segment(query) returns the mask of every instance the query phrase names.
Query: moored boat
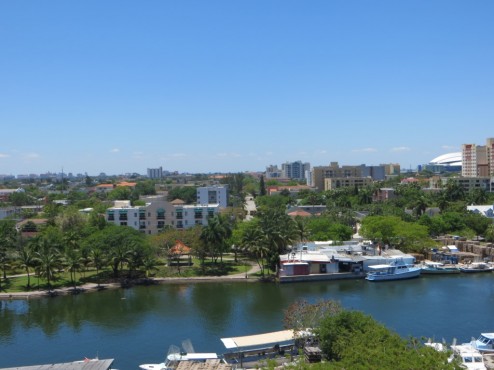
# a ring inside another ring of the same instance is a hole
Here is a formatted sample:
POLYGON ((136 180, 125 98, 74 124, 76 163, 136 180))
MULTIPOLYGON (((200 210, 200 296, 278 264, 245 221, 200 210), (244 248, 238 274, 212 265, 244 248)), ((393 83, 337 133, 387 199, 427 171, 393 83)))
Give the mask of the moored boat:
POLYGON ((456 274, 460 273, 460 269, 455 265, 446 265, 442 263, 429 261, 424 261, 421 265, 421 273, 424 274, 456 274))
POLYGON ((482 353, 494 353, 494 333, 481 333, 479 337, 476 339, 472 339, 472 340, 469 344, 473 346, 475 348, 482 353))
POLYGON ((396 260, 390 264, 386 264, 369 266, 370 271, 367 273, 366 280, 373 281, 383 281, 398 280, 414 278, 420 276, 421 268, 417 266, 410 264, 405 263, 402 259, 396 260))
POLYGON ((482 354, 479 351, 469 344, 462 344, 460 345, 452 345, 451 349, 453 352, 453 357, 459 360, 464 368, 471 370, 488 370, 484 362, 482 354))
POLYGON ((189 341, 185 341, 181 344, 185 349, 181 351, 178 347, 173 345, 169 347, 168 353, 164 362, 160 363, 142 364, 138 367, 143 370, 172 370, 176 368, 180 362, 186 361, 197 362, 204 362, 212 360, 219 360, 218 354, 214 353, 195 353, 191 343, 189 341))
POLYGON ((493 266, 487 263, 481 262, 474 262, 460 267, 460 271, 466 273, 475 273, 486 272, 490 272, 494 270, 493 266))

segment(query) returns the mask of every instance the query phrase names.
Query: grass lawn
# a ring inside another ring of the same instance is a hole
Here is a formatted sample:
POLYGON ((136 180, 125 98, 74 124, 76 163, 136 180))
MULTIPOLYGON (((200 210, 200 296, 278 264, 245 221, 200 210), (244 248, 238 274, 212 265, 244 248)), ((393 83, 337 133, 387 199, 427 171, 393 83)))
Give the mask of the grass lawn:
MULTIPOLYGON (((235 262, 233 258, 225 257, 222 262, 218 261, 215 263, 208 259, 202 268, 199 259, 193 258, 191 267, 185 265, 188 260, 183 259, 180 266, 167 266, 165 261, 161 261, 157 268, 151 272, 150 277, 189 277, 212 276, 222 276, 236 274, 246 273, 251 269, 251 265, 241 260, 235 262)), ((24 276, 12 277, 0 280, 0 291, 8 293, 11 292, 24 292, 40 290, 48 290, 48 285, 46 279, 37 277, 34 273, 30 275, 30 288, 28 288, 28 277, 24 276)), ((76 273, 75 279, 77 287, 87 283, 98 283, 98 279, 101 284, 116 281, 113 276, 111 270, 102 270, 97 276, 95 270, 89 270, 84 273, 76 273)), ((69 272, 59 272, 51 282, 51 289, 69 288, 74 287, 74 283, 70 281, 70 276, 69 272)), ((128 276, 128 271, 123 271, 120 276, 124 278, 128 276)), ((138 272, 140 277, 144 276, 143 272, 138 272)))

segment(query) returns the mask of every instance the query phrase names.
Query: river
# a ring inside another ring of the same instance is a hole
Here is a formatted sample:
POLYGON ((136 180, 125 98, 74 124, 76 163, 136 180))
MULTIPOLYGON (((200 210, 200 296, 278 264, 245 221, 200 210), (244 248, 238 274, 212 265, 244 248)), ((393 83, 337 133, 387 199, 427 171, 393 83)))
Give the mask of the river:
POLYGON ((374 283, 363 280, 356 280, 286 284, 220 283, 167 284, 155 286, 146 286, 51 298, 0 302, 0 367, 9 367, 81 360, 85 357, 115 358, 114 367, 121 370, 137 370, 140 363, 162 362, 170 345, 180 345, 183 340, 190 339, 197 352, 225 352, 220 338, 253 334, 283 329, 283 311, 296 300, 315 302, 321 299, 338 300, 345 308, 363 311, 404 337, 429 337, 450 342, 455 338, 464 343, 480 333, 494 331, 494 273, 433 276, 424 276, 413 280, 374 283))

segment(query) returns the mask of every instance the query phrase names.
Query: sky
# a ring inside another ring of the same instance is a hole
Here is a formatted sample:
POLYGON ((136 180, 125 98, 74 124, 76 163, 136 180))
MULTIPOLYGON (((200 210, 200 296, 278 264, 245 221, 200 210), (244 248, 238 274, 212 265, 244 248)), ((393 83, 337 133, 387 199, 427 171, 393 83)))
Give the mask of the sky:
POLYGON ((485 144, 486 138, 494 136, 494 2, 490 0, 465 1, 449 0, 360 0, 238 0, 164 0, 6 1, 0 1, 0 174, 61 172, 97 174, 146 173, 147 168, 194 173, 264 171, 267 166, 302 160, 318 167, 334 162, 344 165, 399 163, 404 168, 415 168, 442 154, 459 151, 463 143, 485 144))

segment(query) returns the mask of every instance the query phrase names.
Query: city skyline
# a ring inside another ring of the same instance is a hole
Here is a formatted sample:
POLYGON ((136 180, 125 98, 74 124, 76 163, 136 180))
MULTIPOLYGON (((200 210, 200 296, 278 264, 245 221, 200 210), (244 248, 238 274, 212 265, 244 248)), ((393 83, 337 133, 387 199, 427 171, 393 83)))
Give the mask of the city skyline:
POLYGON ((462 143, 482 144, 493 135, 494 24, 491 20, 494 4, 486 0, 470 3, 460 1, 414 2, 314 1, 307 3, 292 1, 211 2, 187 1, 176 3, 151 0, 145 3, 112 0, 103 2, 92 0, 82 3, 55 2, 4 2, 0 4, 0 39, 3 51, 0 61, 0 119, 3 139, 0 144, 0 174, 20 174, 56 172, 99 174, 141 173, 160 166, 165 170, 192 173, 264 171, 266 167, 299 160, 319 167, 334 162, 345 165, 398 163, 405 169, 424 164, 442 154, 461 151, 462 143))

